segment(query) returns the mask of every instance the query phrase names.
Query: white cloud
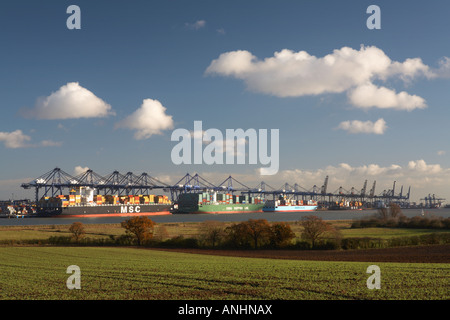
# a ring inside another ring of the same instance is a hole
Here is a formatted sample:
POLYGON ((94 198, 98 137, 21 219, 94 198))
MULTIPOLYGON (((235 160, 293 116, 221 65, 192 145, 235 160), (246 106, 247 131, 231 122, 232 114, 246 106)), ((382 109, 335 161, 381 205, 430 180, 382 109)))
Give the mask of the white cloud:
POLYGON ((249 89, 254 91, 281 97, 295 97, 307 95, 317 95, 327 93, 334 93, 351 92, 350 101, 358 107, 366 107, 395 108, 409 110, 426 107, 425 100, 417 96, 410 95, 405 92, 396 93, 392 89, 378 88, 371 82, 375 80, 384 81, 391 77, 398 77, 407 82, 419 76, 431 78, 437 75, 418 58, 407 59, 403 62, 392 61, 381 49, 373 46, 366 47, 362 46, 359 51, 345 46, 335 50, 330 54, 320 57, 313 56, 305 51, 296 52, 286 49, 274 53, 274 56, 260 60, 249 51, 241 50, 223 53, 208 66, 205 73, 233 77, 243 80, 249 89), (370 91, 371 95, 363 101, 358 94, 363 90, 370 91), (376 94, 384 95, 379 99, 376 94))
POLYGON ((8 148, 14 148, 12 149, 19 148, 29 147, 32 146, 26 142, 31 141, 31 137, 27 135, 23 134, 24 133, 20 130, 15 130, 17 131, 9 132, 0 132, 0 141, 4 142, 5 147, 8 148))
POLYGON ((419 160, 415 161, 410 161, 408 164, 408 169, 411 171, 419 172, 429 174, 438 174, 442 172, 443 170, 441 166, 439 164, 429 165, 423 160, 419 160))
POLYGON ((358 167, 354 167, 346 163, 342 163, 337 166, 328 166, 324 168, 315 170, 301 170, 297 169, 291 170, 284 170, 280 172, 282 177, 287 181, 301 181, 306 186, 316 184, 325 178, 327 175, 331 177, 331 181, 333 181, 344 184, 352 183, 353 180, 360 180, 368 178, 377 178, 383 176, 390 176, 388 177, 398 176, 401 172, 401 167, 395 164, 385 167, 375 164, 363 165, 358 167))
POLYGON ((116 124, 115 128, 124 128, 136 131, 134 135, 134 139, 141 140, 146 139, 156 134, 161 135, 163 130, 173 129, 173 123, 172 116, 166 114, 166 109, 158 100, 148 99, 144 99, 141 107, 129 116, 116 124))
POLYGON ((348 190, 354 186, 359 192, 365 180, 369 180, 367 192, 370 190, 371 185, 376 179, 377 185, 376 194, 380 194, 385 189, 391 188, 395 180, 397 184, 396 194, 402 185, 406 188, 403 191, 405 195, 408 187, 411 186, 413 194, 413 201, 417 201, 422 197, 431 192, 444 196, 448 188, 448 181, 450 178, 450 168, 443 168, 438 164, 427 164, 423 159, 419 160, 409 161, 407 165, 392 164, 386 166, 382 166, 378 164, 373 164, 357 166, 352 166, 346 163, 343 163, 337 166, 329 166, 314 170, 303 170, 297 169, 280 171, 278 182, 271 182, 277 186, 279 186, 275 183, 286 182, 293 184, 297 182, 304 188, 309 189, 314 185, 320 186, 327 175, 329 176, 329 192, 334 192, 338 187, 342 186, 348 190))
POLYGON ((208 145, 210 150, 214 150, 215 154, 220 154, 222 155, 227 153, 227 145, 233 146, 233 150, 228 152, 230 155, 231 153, 235 156, 245 155, 245 151, 242 153, 240 146, 244 146, 248 145, 248 140, 244 137, 232 137, 232 138, 225 136, 222 134, 218 137, 211 134, 210 135, 211 131, 205 130, 190 130, 182 137, 185 138, 192 139, 193 143, 197 139, 201 140, 202 145, 208 145))
POLYGON ((439 68, 433 72, 437 75, 436 76, 444 78, 449 78, 450 76, 450 58, 448 57, 443 57, 439 62, 439 68))
POLYGON ((32 118, 52 120, 57 119, 66 119, 89 118, 104 117, 115 114, 111 109, 111 106, 96 96, 90 91, 80 86, 78 82, 71 82, 63 86, 48 96, 43 98, 39 98, 36 103, 34 108, 30 110, 25 108, 21 110, 22 115, 28 118, 32 118))
POLYGON ((5 147, 13 149, 21 148, 40 147, 53 147, 57 146, 58 147, 62 145, 62 142, 56 142, 52 140, 44 140, 36 144, 28 143, 32 140, 30 136, 26 135, 20 130, 16 130, 12 132, 0 132, 0 141, 4 142, 5 147))
POLYGON ((422 75, 428 78, 433 78, 437 75, 431 70, 429 66, 425 65, 420 58, 408 58, 402 63, 396 61, 392 63, 390 67, 388 72, 390 76, 397 75, 401 77, 405 81, 409 81, 417 76, 422 75))
POLYGON ((355 134, 359 133, 376 134, 380 135, 384 134, 384 133, 387 128, 386 122, 381 118, 376 121, 377 122, 367 121, 363 122, 358 120, 348 121, 344 121, 339 124, 338 128, 348 131, 350 133, 355 134))
POLYGON ((418 160, 414 161, 409 161, 407 166, 403 166, 396 164, 392 164, 388 166, 381 166, 377 164, 371 164, 354 167, 348 164, 343 163, 336 167, 332 166, 326 167, 322 172, 329 175, 343 176, 346 175, 354 175, 362 177, 377 177, 398 178, 415 175, 417 176, 421 176, 429 174, 432 175, 440 172, 443 170, 438 164, 434 165, 427 165, 424 160, 418 160))
POLYGON ((444 150, 439 150, 437 153, 437 155, 441 156, 446 154, 446 151, 444 150))
POLYGON ((206 73, 216 73, 227 76, 232 76, 244 79, 245 75, 249 75, 250 71, 254 68, 253 63, 257 58, 247 51, 243 50, 234 51, 221 54, 219 58, 215 60, 214 59, 208 68, 207 67, 206 73))
POLYGON ((246 152, 245 150, 245 146, 248 145, 248 140, 244 137, 232 137, 222 136, 220 140, 214 140, 217 138, 212 138, 208 133, 208 131, 204 131, 203 144, 210 145, 212 150, 213 148, 217 154, 232 154, 234 158, 234 156, 245 156, 246 152), (232 146, 233 150, 227 150, 227 146, 232 146))
POLYGON ((223 35, 227 34, 226 33, 224 28, 220 28, 216 30, 218 34, 223 35))
POLYGON ((76 166, 74 169, 74 174, 72 175, 77 176, 84 173, 88 170, 89 170, 89 167, 76 166))
POLYGON ((375 107, 384 109, 389 108, 411 111, 415 109, 422 109, 427 107, 425 100, 417 95, 410 95, 404 91, 397 93, 393 90, 383 87, 378 87, 371 83, 366 83, 349 92, 348 96, 353 105, 363 108, 368 108, 375 107))
POLYGON ((55 141, 51 140, 44 140, 40 142, 38 146, 47 147, 58 147, 62 146, 62 142, 55 141))
POLYGON ((185 23, 185 26, 190 29, 197 30, 198 30, 206 26, 206 21, 204 20, 197 20, 196 22, 192 23, 185 23))

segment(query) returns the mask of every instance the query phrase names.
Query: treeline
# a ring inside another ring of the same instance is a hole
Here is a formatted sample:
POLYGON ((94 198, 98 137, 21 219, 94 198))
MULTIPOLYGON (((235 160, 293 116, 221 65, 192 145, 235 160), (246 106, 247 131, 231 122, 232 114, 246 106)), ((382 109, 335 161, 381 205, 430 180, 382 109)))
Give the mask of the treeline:
POLYGON ((450 218, 423 216, 416 216, 409 218, 404 215, 403 214, 399 206, 395 204, 391 204, 389 208, 383 208, 379 209, 376 215, 369 218, 357 220, 352 223, 352 228, 371 228, 375 227, 406 228, 433 229, 450 229, 450 218))
MULTIPOLYGON (((335 238, 323 238, 316 241, 314 245, 309 241, 296 238, 282 246, 276 246, 270 245, 270 242, 264 244, 258 245, 257 249, 278 249, 301 250, 340 250, 361 249, 388 248, 404 246, 445 244, 450 244, 450 233, 434 233, 415 236, 394 237, 388 239, 365 237, 354 237, 337 239, 335 238)), ((99 239, 86 237, 76 241, 70 236, 53 236, 47 239, 41 240, 34 240, 30 239, 22 240, 4 240, 0 241, 0 245, 36 245, 41 246, 45 245, 74 246, 138 246, 136 238, 130 235, 122 235, 115 237, 103 238, 99 239)), ((153 239, 148 239, 139 246, 145 247, 162 248, 192 248, 215 249, 254 249, 254 245, 249 242, 238 244, 225 241, 219 242, 214 246, 200 238, 178 236, 167 240, 153 239)))
POLYGON ((279 222, 270 224, 267 220, 263 219, 254 220, 254 219, 224 227, 223 223, 216 221, 205 221, 200 228, 200 233, 198 237, 187 237, 179 236, 169 239, 161 239, 157 234, 155 237, 155 223, 146 217, 136 217, 123 222, 121 227, 124 227, 126 232, 124 235, 100 239, 93 239, 84 237, 84 226, 80 223, 75 223, 69 228, 73 236, 63 236, 51 237, 45 241, 41 241, 41 244, 68 245, 106 245, 129 246, 161 247, 166 248, 230 248, 237 249, 282 248, 289 245, 296 236, 287 223, 279 222))
MULTIPOLYGON (((266 219, 254 219, 226 226, 222 223, 217 221, 206 221, 202 223, 197 237, 187 237, 179 236, 165 240, 159 235, 155 233, 156 224, 147 217, 135 217, 121 223, 126 233, 120 236, 97 240, 83 237, 83 225, 75 222, 71 227, 72 237, 52 237, 48 240, 50 244, 61 245, 73 244, 80 245, 98 245, 137 246, 168 248, 193 248, 216 249, 265 249, 324 250, 383 248, 416 245, 445 244, 450 243, 450 233, 435 233, 416 236, 397 237, 388 239, 361 237, 344 238, 339 230, 329 223, 316 216, 305 216, 299 222, 302 231, 299 237, 293 232, 290 225, 284 222, 269 223, 266 219)), ((381 227, 393 220, 405 221, 395 208, 386 213, 381 211, 380 216, 366 221, 377 221, 381 227)), ((359 221, 363 226, 365 221, 359 221)))
POLYGON ((350 249, 361 249, 384 248, 389 248, 405 246, 427 245, 446 244, 450 244, 450 233, 433 233, 416 236, 411 236, 395 237, 387 239, 378 238, 362 237, 355 237, 342 239, 341 245, 341 249, 347 250, 350 249))
POLYGON ((352 224, 352 228, 366 228, 381 227, 404 228, 432 229, 450 229, 450 218, 434 217, 424 217, 416 216, 410 218, 403 216, 396 218, 392 218, 382 219, 375 217, 354 221, 352 224))

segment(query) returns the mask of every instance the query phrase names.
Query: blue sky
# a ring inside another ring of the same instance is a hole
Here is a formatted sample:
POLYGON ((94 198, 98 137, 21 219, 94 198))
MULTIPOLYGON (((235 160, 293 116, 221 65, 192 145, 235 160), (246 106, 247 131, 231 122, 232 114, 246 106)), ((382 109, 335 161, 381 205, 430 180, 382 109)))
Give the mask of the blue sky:
POLYGON ((252 186, 263 180, 277 187, 286 181, 310 189, 314 184, 321 185, 326 175, 330 175, 330 192, 340 187, 360 189, 365 180, 377 180, 378 192, 390 187, 395 179, 399 185, 412 186, 414 201, 432 192, 450 200, 449 92, 450 78, 450 50, 448 14, 450 3, 441 1, 317 1, 3 1, 0 5, 1 72, 0 83, 2 116, 0 120, 0 199, 23 196, 33 197, 32 192, 21 190, 20 185, 58 166, 73 175, 76 167, 88 168, 105 175, 115 170, 149 174, 174 183, 187 172, 198 172, 212 182, 222 182, 229 174, 252 186), (194 120, 202 120, 204 129, 280 129, 280 167, 277 176, 259 176, 256 172, 258 165, 173 165, 170 154, 176 143, 171 141, 171 132, 178 128, 193 130, 194 120), (75 94, 92 93, 94 106, 109 108, 102 114, 80 117, 59 116, 55 119, 46 114, 39 116, 39 105, 54 93, 55 107, 68 108, 77 114, 79 105, 67 103, 60 95, 64 86, 76 82, 75 94), (144 137, 136 138, 137 129, 132 127, 133 114, 142 107, 145 99, 159 102, 164 109, 160 118, 149 119, 150 126, 162 120, 166 122, 144 137), (81 30, 69 30, 66 26, 67 6, 77 4, 81 10, 81 30), (381 8, 381 30, 368 30, 366 8, 374 3, 381 8), (235 52, 239 57, 239 63, 246 61, 243 52, 253 57, 251 67, 238 73, 223 54, 235 52), (344 67, 326 68, 323 57, 330 56, 339 61, 343 48, 349 48, 352 57, 344 67), (315 58, 319 65, 297 65, 293 56, 302 51, 315 58), (374 72, 383 60, 362 57, 362 53, 370 51, 391 61, 388 69, 374 72), (374 74, 360 80, 360 70, 351 64, 358 60, 374 74), (292 54, 289 67, 274 54, 285 49, 292 54), (382 118, 386 126, 376 131, 372 125, 382 118), (315 87, 332 80, 330 84, 318 94, 315 87), (292 84, 293 88, 289 96, 284 95, 286 86, 292 84), (275 65, 269 68, 263 63, 270 57, 275 65), (406 64, 407 59, 415 59, 415 65, 406 64), (222 62, 219 69, 213 61, 222 62), (403 101, 398 95, 405 92, 403 101), (341 88, 347 80, 351 83, 341 88))

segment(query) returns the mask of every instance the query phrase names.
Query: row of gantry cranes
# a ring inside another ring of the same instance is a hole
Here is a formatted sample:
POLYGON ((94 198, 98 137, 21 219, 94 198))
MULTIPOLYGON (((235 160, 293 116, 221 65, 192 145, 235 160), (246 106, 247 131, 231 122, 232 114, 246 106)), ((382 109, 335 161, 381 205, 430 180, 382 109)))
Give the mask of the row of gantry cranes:
MULTIPOLYGON (((125 174, 115 171, 105 176, 101 176, 90 169, 76 176, 72 176, 59 168, 55 168, 30 182, 20 185, 26 189, 35 189, 35 198, 37 203, 41 197, 54 197, 76 191, 83 187, 96 189, 98 194, 109 195, 147 195, 151 193, 164 192, 171 195, 171 200, 176 202, 180 193, 220 192, 218 193, 247 194, 251 196, 257 196, 267 199, 277 199, 281 196, 298 200, 314 200, 318 202, 320 208, 333 209, 342 209, 350 207, 365 208, 375 208, 387 206, 391 203, 396 203, 405 208, 410 206, 409 202, 411 186, 405 194, 402 186, 396 193, 396 180, 391 189, 384 190, 380 193, 376 194, 376 180, 369 191, 366 179, 361 190, 353 187, 348 191, 341 186, 333 192, 328 191, 328 177, 327 175, 321 188, 316 185, 309 189, 304 188, 297 183, 293 184, 286 183, 279 188, 274 188, 263 181, 257 187, 249 187, 230 176, 218 184, 214 184, 203 178, 198 174, 192 175, 188 173, 173 185, 164 182, 145 173, 138 175, 129 172, 125 174)), ((442 199, 434 197, 433 204, 442 199)))

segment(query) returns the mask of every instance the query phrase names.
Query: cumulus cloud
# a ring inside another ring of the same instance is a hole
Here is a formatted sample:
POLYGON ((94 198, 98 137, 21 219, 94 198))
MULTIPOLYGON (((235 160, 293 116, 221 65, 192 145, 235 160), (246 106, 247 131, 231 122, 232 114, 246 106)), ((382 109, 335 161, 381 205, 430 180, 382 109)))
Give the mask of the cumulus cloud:
POLYGON ((421 177, 425 175, 435 175, 445 172, 450 173, 450 169, 444 169, 438 164, 427 164, 422 158, 421 160, 409 161, 405 167, 397 164, 393 164, 386 166, 381 166, 377 164, 362 165, 354 167, 346 163, 342 163, 337 166, 327 166, 326 168, 313 171, 291 170, 285 170, 281 172, 287 177, 289 176, 299 178, 311 176, 316 177, 326 176, 327 175, 343 179, 341 178, 352 176, 373 178, 376 177, 399 178, 412 176, 421 177))
POLYGON ((363 166, 354 167, 346 163, 342 163, 337 166, 328 166, 324 168, 315 170, 302 170, 298 169, 290 170, 284 170, 280 172, 282 177, 288 181, 302 181, 308 185, 311 183, 316 184, 322 180, 328 175, 336 182, 345 184, 356 178, 360 179, 367 178, 371 178, 385 176, 399 176, 402 170, 401 166, 394 164, 384 167, 377 164, 361 165, 363 166))
POLYGON ((20 130, 15 130, 17 131, 9 132, 0 132, 0 141, 4 142, 5 147, 8 148, 21 148, 28 147, 31 145, 27 142, 31 140, 31 137, 27 135, 23 134, 24 133, 20 130))
POLYGON ((246 75, 249 76, 252 69, 254 69, 253 63, 258 59, 247 51, 243 50, 239 50, 221 54, 218 59, 212 61, 209 67, 207 68, 206 73, 216 73, 227 76, 233 76, 237 78, 245 79, 246 75))
MULTIPOLYGON (((260 60, 250 52, 245 50, 232 51, 224 53, 210 63, 205 72, 208 75, 214 74, 232 77, 243 80, 249 89, 253 91, 280 97, 297 97, 307 95, 317 95, 327 93, 337 93, 348 92, 351 103, 358 107, 396 108, 409 110, 426 107, 426 103, 423 98, 402 92, 398 93, 391 89, 374 86, 373 81, 385 81, 393 76, 408 81, 420 76, 427 78, 437 77, 437 73, 424 64, 420 58, 409 58, 403 62, 393 61, 379 48, 372 46, 362 47, 358 50, 347 47, 335 50, 330 54, 320 57, 314 56, 305 51, 296 52, 286 49, 274 53, 274 56, 260 60), (360 95, 367 92, 371 94, 363 100, 360 95)), ((441 65, 445 66, 450 64, 446 59, 441 65)))
POLYGON ((36 144, 30 143, 31 137, 25 134, 20 130, 16 130, 12 132, 0 132, 0 141, 3 142, 6 148, 16 149, 19 148, 42 147, 58 147, 62 145, 62 142, 56 142, 52 140, 44 140, 36 144))
POLYGON ((450 58, 448 57, 443 57, 439 62, 439 68, 433 72, 435 73, 437 77, 447 78, 450 78, 450 58))
POLYGON ((74 174, 72 175, 77 176, 84 173, 88 170, 89 170, 89 167, 76 166, 74 169, 74 174))
POLYGON ((22 115, 28 118, 47 119, 47 120, 64 119, 90 118, 105 117, 110 115, 114 115, 111 106, 87 89, 80 86, 78 82, 70 82, 60 88, 46 97, 38 99, 33 109, 22 109, 21 111, 22 115))
POLYGON ((411 111, 415 109, 422 109, 427 107, 425 100, 417 95, 410 95, 404 91, 397 93, 393 90, 383 87, 378 87, 371 83, 366 83, 350 91, 348 95, 349 99, 353 105, 363 108, 368 108, 375 107, 383 109, 390 108, 411 111))
POLYGON ((408 164, 408 169, 412 171, 430 174, 438 174, 442 172, 443 171, 442 167, 438 164, 429 165, 423 160, 418 160, 416 161, 410 161, 408 164))
POLYGON ((357 120, 349 121, 344 121, 339 124, 338 128, 348 131, 350 133, 355 134, 359 133, 374 134, 383 135, 387 127, 386 122, 381 118, 375 122, 369 121, 361 121, 357 120))
POLYGON ((387 73, 390 76, 399 76, 403 81, 408 81, 412 79, 417 76, 422 75, 428 78, 433 78, 438 75, 428 66, 424 64, 420 58, 408 58, 402 63, 396 61, 392 62, 392 63, 387 73))
POLYGON ((136 131, 134 135, 134 139, 141 140, 149 138, 153 135, 161 135, 163 130, 173 129, 173 121, 172 116, 166 114, 166 109, 158 100, 148 99, 144 99, 141 107, 129 116, 115 125, 116 128, 124 128, 136 131))
MULTIPOLYGON (((450 169, 441 167, 439 164, 427 164, 423 159, 410 161, 406 165, 394 164, 384 166, 377 164, 354 166, 346 163, 342 163, 336 166, 329 166, 314 170, 302 170, 298 169, 286 170, 281 170, 277 182, 271 182, 274 184, 287 181, 292 184, 297 182, 304 188, 309 189, 314 185, 320 186, 326 176, 329 175, 329 192, 333 192, 341 186, 349 190, 352 187, 361 188, 364 180, 372 180, 377 182, 377 190, 376 194, 380 194, 385 188, 391 188, 394 181, 397 181, 397 185, 411 186, 414 194, 414 201, 430 192, 442 194, 447 191, 448 179, 450 179, 450 169)), ((400 192, 398 188, 396 192, 400 192)))
POLYGON ((206 21, 204 20, 197 20, 196 22, 192 23, 185 23, 185 26, 190 29, 197 30, 198 30, 206 26, 206 21))

